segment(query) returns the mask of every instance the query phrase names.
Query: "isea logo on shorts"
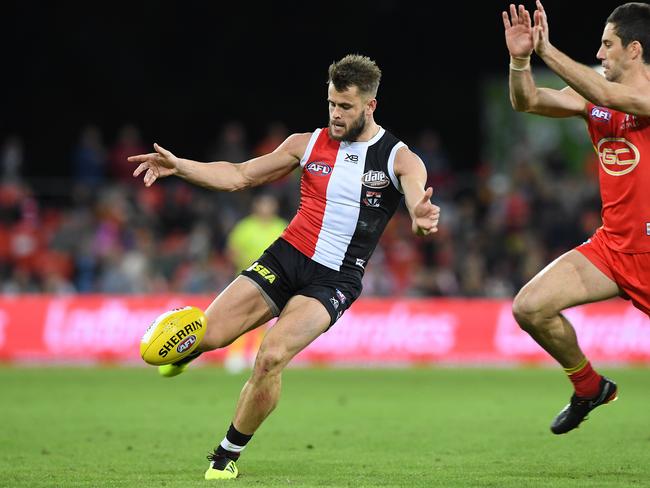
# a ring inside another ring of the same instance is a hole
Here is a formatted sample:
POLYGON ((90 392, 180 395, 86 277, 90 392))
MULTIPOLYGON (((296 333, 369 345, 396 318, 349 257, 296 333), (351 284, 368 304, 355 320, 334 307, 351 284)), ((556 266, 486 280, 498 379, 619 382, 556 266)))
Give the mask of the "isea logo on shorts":
POLYGON ((255 261, 246 271, 252 271, 257 273, 270 283, 274 282, 276 278, 276 274, 268 268, 261 264, 255 261))
POLYGON ((330 165, 325 162, 310 162, 306 165, 306 169, 308 172, 317 176, 325 176, 331 173, 332 169, 330 165))
POLYGON ((624 138, 603 138, 598 142, 597 151, 602 168, 608 174, 614 176, 621 176, 629 173, 635 169, 640 160, 640 153, 636 146, 628 141, 624 138))

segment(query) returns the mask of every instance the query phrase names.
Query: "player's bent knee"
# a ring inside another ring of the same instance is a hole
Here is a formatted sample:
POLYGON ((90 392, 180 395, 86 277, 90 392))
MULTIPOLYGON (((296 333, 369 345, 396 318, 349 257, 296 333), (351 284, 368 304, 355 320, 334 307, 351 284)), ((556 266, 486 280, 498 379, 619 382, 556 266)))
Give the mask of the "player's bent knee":
POLYGON ((264 348, 259 351, 256 359, 253 374, 256 376, 263 376, 277 374, 281 371, 288 362, 289 359, 284 348, 277 348, 264 348))
POLYGON ((521 328, 526 331, 530 331, 535 329, 535 325, 539 322, 539 318, 541 313, 542 307, 541 303, 535 299, 533 294, 527 293, 525 289, 522 289, 514 299, 512 307, 513 316, 521 328))
POLYGON ((529 290, 525 286, 517 295, 513 301, 512 310, 514 318, 522 329, 528 332, 533 331, 543 326, 545 321, 560 312, 554 306, 533 290, 529 290))

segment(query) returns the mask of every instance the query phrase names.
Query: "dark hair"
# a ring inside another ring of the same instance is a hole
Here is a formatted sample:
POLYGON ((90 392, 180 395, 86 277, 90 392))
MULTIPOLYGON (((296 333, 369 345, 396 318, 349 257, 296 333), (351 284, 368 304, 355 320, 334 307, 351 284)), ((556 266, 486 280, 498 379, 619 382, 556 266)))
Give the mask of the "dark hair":
POLYGON ((643 49, 643 62, 650 65, 650 5, 638 2, 633 2, 621 5, 614 10, 607 19, 607 23, 613 23, 616 33, 621 39, 623 47, 627 47, 632 41, 638 41, 641 45, 643 49))
POLYGON ((328 71, 329 76, 328 83, 332 82, 337 91, 344 91, 351 86, 356 85, 361 95, 368 95, 372 98, 376 97, 381 77, 381 71, 375 62, 366 56, 355 54, 350 54, 338 61, 331 64, 328 71))

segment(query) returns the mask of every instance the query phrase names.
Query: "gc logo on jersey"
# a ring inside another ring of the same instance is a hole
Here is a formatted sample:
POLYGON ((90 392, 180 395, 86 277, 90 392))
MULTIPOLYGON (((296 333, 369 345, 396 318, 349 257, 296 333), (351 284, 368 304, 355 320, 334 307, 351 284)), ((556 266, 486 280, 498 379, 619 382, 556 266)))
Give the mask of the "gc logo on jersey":
POLYGON ((387 175, 382 171, 371 170, 362 175, 362 184, 367 187, 375 189, 379 189, 387 187, 389 184, 389 179, 387 175))
POLYGON ((306 165, 306 169, 308 172, 317 176, 324 176, 330 174, 333 168, 328 164, 324 162, 311 162, 306 165))
POLYGON ((640 161, 640 153, 636 146, 628 141, 624 138, 602 138, 599 142, 596 148, 602 168, 608 174, 614 176, 619 176, 627 174, 634 170, 640 161))

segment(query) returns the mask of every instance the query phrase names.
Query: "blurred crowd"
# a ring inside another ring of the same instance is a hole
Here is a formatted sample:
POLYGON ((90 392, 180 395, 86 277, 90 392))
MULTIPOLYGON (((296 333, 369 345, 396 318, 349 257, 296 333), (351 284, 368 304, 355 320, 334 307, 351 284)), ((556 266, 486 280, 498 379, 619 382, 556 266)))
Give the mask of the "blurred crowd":
MULTIPOLYGON (((212 193, 172 177, 147 188, 131 176, 134 168, 126 156, 150 151, 150 145, 142 141, 138 127, 125 124, 114 141, 106 141, 99 127, 85 126, 69 156, 70 178, 46 188, 23 177, 23 142, 17 135, 4 139, 0 156, 0 289, 3 294, 36 293, 218 293, 250 259, 272 239, 294 215, 299 199, 299 171, 263 188, 235 193, 212 193), (264 239, 256 234, 255 229, 266 229, 264 239)), ((391 222, 366 270, 363 293, 367 296, 463 296, 510 297, 549 261, 588 238, 601 223, 595 158, 586 153, 583 167, 570 169, 557 151, 533 155, 524 144, 513 148, 508 170, 495 171, 488 162, 459 171, 447 155, 444 144, 435 130, 427 129, 404 141, 424 160, 434 192, 433 201, 443 209, 438 234, 424 240, 411 236, 410 219, 403 205, 391 222)), ((250 141, 245 126, 232 121, 223 126, 217 138, 204 149, 204 161, 224 160, 239 162, 272 151, 288 134, 282 122, 271 123, 262 140, 250 141)))

